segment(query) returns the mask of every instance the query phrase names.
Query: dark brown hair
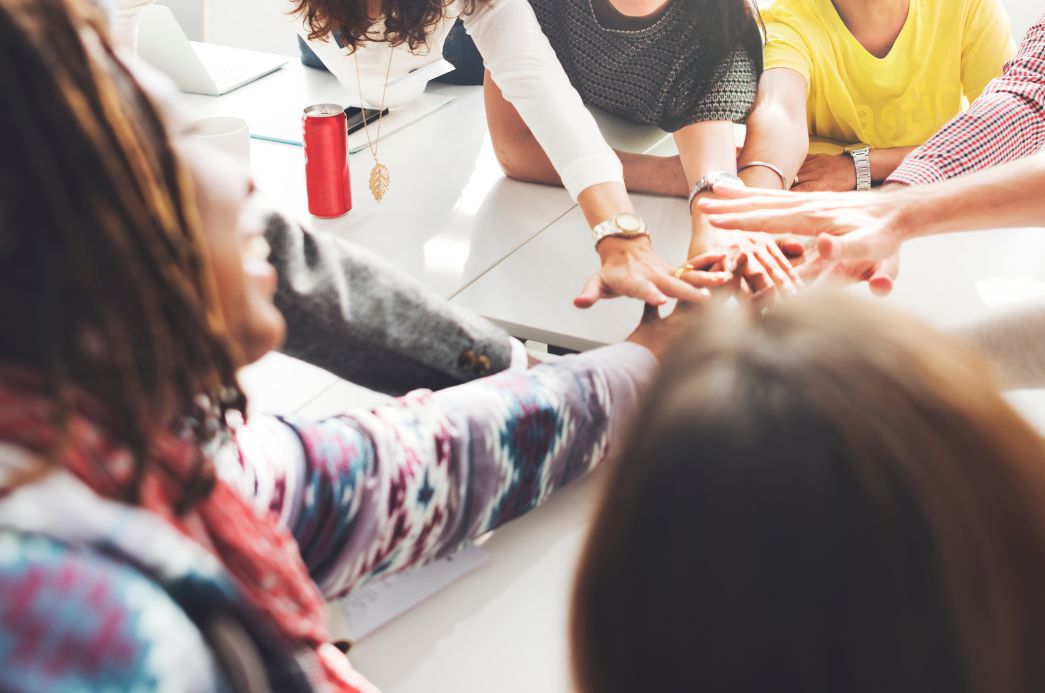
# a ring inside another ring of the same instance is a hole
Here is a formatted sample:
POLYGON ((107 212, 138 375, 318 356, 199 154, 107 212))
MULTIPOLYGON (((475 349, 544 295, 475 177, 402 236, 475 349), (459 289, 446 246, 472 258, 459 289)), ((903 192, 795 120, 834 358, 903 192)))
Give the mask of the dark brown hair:
POLYGON ((740 310, 705 313, 667 360, 623 455, 613 464, 576 581, 571 621, 575 678, 584 693, 646 690, 748 693, 880 692, 1031 693, 1045 689, 1045 444, 1004 401, 985 362, 948 338, 883 306, 843 295, 807 296, 776 306, 761 321, 740 310))
MULTIPOLYGON (((394 45, 406 43, 412 51, 427 43, 427 34, 445 15, 449 0, 383 0, 382 6, 386 32, 382 35, 374 35, 370 33, 374 20, 368 13, 368 3, 364 0, 293 0, 295 7, 294 12, 302 16, 310 31, 309 39, 322 39, 332 35, 341 44, 355 49, 359 44, 369 41, 387 41, 394 45)), ((463 0, 463 14, 471 14, 480 6, 490 4, 493 0, 463 0)))
MULTIPOLYGON (((151 432, 182 417, 202 416, 195 402, 200 394, 224 393, 227 406, 242 408, 244 402, 235 385, 234 360, 208 265, 191 188, 172 151, 158 112, 109 46, 101 17, 91 3, 72 0, 0 0, 0 132, 7 133, 0 170, 0 272, 4 288, 0 298, 0 360, 26 365, 43 375, 58 407, 59 426, 67 426, 71 388, 83 389, 108 405, 117 438, 130 447, 137 463, 136 476, 126 491, 132 501, 149 456, 151 432)), ((50 462, 59 463, 62 451, 56 449, 50 462)))

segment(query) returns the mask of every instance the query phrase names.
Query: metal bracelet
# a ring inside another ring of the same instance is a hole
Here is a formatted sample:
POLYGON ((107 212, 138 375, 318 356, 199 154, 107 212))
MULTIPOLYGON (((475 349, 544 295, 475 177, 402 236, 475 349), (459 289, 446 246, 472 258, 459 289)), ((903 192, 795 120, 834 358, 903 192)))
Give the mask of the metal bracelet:
POLYGON ((856 174, 856 190, 861 191, 866 191, 871 190, 872 184, 872 179, 870 161, 870 146, 853 150, 847 150, 845 153, 853 160, 856 174))
POLYGON ((788 183, 785 175, 779 167, 771 163, 762 161, 753 161, 742 165, 738 169, 738 174, 746 169, 754 167, 763 167, 775 173, 780 179, 783 190, 789 190, 791 186, 788 183))

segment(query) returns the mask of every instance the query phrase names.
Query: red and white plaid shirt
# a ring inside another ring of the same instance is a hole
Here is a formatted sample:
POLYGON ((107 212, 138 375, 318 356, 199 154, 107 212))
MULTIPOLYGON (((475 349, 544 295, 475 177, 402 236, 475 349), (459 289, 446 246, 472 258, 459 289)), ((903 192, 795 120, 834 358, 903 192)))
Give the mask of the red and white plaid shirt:
POLYGON ((1002 75, 991 82, 966 112, 955 117, 923 145, 906 157, 900 167, 887 179, 887 183, 918 184, 933 183, 1004 163, 1036 153, 1045 146, 1045 13, 1027 33, 1014 59, 1006 65, 1002 75))

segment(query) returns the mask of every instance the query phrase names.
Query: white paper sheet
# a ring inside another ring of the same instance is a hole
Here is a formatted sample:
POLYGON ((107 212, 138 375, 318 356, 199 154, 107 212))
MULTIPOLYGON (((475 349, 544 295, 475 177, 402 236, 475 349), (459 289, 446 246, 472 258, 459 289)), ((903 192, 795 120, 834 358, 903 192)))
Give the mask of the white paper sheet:
POLYGON ((452 556, 423 566, 405 573, 392 575, 363 585, 341 601, 341 606, 347 627, 347 633, 350 640, 357 641, 428 599, 443 589, 477 569, 488 560, 489 552, 478 546, 473 546, 462 550, 452 556))

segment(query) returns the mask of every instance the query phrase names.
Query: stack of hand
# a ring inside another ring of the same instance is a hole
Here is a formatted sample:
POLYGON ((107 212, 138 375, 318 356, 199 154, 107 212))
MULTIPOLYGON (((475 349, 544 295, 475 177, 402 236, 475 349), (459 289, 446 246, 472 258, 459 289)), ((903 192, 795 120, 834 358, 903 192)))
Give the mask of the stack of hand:
MULTIPOLYGON (((701 300, 687 300, 690 305, 709 299, 713 293, 727 291, 759 302, 794 293, 806 283, 866 281, 874 294, 889 294, 898 270, 898 254, 901 243, 911 235, 901 217, 903 205, 899 204, 909 191, 892 191, 888 201, 881 196, 862 193, 802 193, 740 188, 722 184, 714 189, 719 199, 701 199, 698 204, 716 230, 715 251, 694 257, 673 271, 673 277, 701 291, 701 300), (799 237, 816 237, 806 244, 799 237)), ((648 301, 640 327, 629 338, 659 354, 663 345, 672 341, 663 337, 676 329, 688 310, 676 311, 671 318, 660 320, 656 302, 648 301)), ((605 269, 591 281, 613 276, 605 269)))
MULTIPOLYGON (((694 257, 671 271, 673 280, 685 283, 688 288, 699 292, 697 300, 680 299, 678 306, 669 316, 661 318, 659 307, 664 302, 646 302, 640 324, 627 339, 649 349, 659 359, 674 342, 674 338, 684 326, 691 311, 717 294, 729 294, 760 304, 778 297, 795 294, 818 269, 815 250, 807 250, 806 244, 789 235, 776 237, 769 234, 719 231, 714 240, 715 250, 694 257)), ((604 270, 590 280, 585 293, 597 286, 601 289, 603 285, 593 283, 609 281, 602 278, 607 269, 604 264, 604 270)), ((603 289, 599 297, 607 297, 613 294, 603 289)))
POLYGON ((900 205, 884 203, 883 197, 861 193, 800 193, 719 186, 714 190, 721 199, 700 200, 700 209, 708 215, 710 224, 719 229, 743 229, 747 231, 817 237, 815 246, 804 259, 802 276, 816 276, 821 281, 867 281, 872 293, 886 296, 891 290, 898 271, 898 250, 906 235, 897 216, 900 205))
POLYGON ((601 299, 619 296, 630 296, 642 299, 647 305, 660 306, 673 299, 688 303, 701 303, 710 299, 714 290, 737 291, 747 295, 766 297, 771 295, 796 293, 803 282, 798 268, 806 264, 807 247, 804 243, 791 236, 775 237, 769 234, 721 231, 715 236, 712 250, 696 255, 677 267, 655 254, 648 238, 624 239, 608 238, 600 243, 598 250, 603 260, 601 270, 591 277, 574 303, 577 307, 588 308, 601 299))

